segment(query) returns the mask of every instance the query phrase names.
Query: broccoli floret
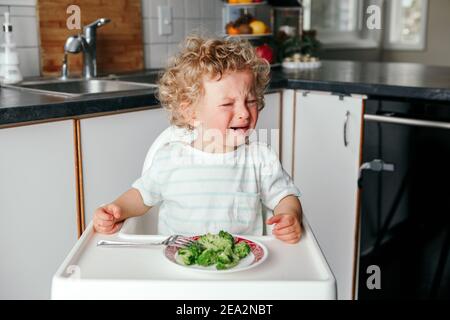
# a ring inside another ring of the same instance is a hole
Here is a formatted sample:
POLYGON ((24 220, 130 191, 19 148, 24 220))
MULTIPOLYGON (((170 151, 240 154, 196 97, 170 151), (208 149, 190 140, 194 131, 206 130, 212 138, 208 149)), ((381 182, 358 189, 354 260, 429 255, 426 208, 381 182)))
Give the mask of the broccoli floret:
POLYGON ((232 248, 234 247, 234 237, 229 233, 225 231, 221 230, 219 233, 219 237, 223 239, 227 240, 232 248))
POLYGON ((217 255, 215 251, 211 249, 207 249, 201 253, 196 260, 196 263, 202 266, 209 266, 215 264, 217 261, 217 255))
POLYGON ((195 263, 196 259, 196 257, 194 253, 188 248, 181 248, 178 250, 178 254, 181 259, 181 262, 185 265, 191 265, 195 263))
POLYGON ((250 253, 250 248, 247 243, 241 242, 235 245, 234 237, 229 233, 223 230, 216 234, 209 233, 199 237, 199 239, 188 247, 179 249, 178 253, 182 261, 186 265, 191 265, 195 263, 199 265, 207 267, 215 264, 218 271, 232 268, 236 266, 242 258, 246 257, 250 253))
POLYGON ((207 249, 211 249, 215 251, 221 251, 228 247, 233 246, 234 240, 230 234, 232 240, 227 236, 223 237, 216 235, 208 233, 208 234, 201 236, 198 240, 199 243, 207 249))
POLYGON ((234 253, 241 259, 246 257, 250 252, 251 251, 249 246, 246 242, 242 241, 235 245, 234 249, 234 253))
POLYGON ((232 247, 228 247, 218 255, 218 257, 216 267, 218 270, 222 270, 231 268, 237 265, 238 264, 240 259, 238 255, 235 254, 231 248, 232 247))
POLYGON ((232 247, 227 247, 224 251, 220 252, 217 257, 217 261, 224 264, 227 264, 235 260, 234 257, 234 253, 231 248, 232 247))
POLYGON ((229 269, 234 267, 238 264, 240 260, 238 256, 233 253, 232 255, 227 255, 227 258, 223 258, 217 262, 216 267, 217 270, 222 270, 229 269))
POLYGON ((197 258, 205 249, 201 244, 197 242, 194 242, 187 247, 188 248, 193 252, 196 257, 197 258))
POLYGON ((190 265, 194 264, 204 249, 203 248, 199 243, 195 242, 194 243, 185 248, 181 248, 178 250, 178 254, 181 258, 182 263, 186 265, 190 265))

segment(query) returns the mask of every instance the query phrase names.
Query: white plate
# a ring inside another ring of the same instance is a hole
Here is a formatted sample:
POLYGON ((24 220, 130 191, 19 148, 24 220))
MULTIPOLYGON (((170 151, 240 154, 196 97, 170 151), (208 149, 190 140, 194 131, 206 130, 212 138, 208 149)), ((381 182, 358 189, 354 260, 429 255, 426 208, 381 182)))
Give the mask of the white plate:
MULTIPOLYGON (((186 269, 209 273, 214 273, 218 274, 235 272, 247 270, 255 267, 261 264, 267 259, 268 255, 268 251, 266 247, 259 242, 247 239, 239 236, 235 236, 235 243, 240 243, 238 242, 245 241, 250 247, 251 251, 248 256, 244 258, 239 261, 238 265, 232 268, 223 270, 217 270, 215 265, 207 267, 201 266, 196 264, 188 266, 184 265, 181 261, 181 259, 178 255, 178 248, 174 246, 167 246, 164 251, 164 255, 168 260, 177 265, 186 269)), ((188 237, 193 240, 197 240, 199 236, 188 237)))

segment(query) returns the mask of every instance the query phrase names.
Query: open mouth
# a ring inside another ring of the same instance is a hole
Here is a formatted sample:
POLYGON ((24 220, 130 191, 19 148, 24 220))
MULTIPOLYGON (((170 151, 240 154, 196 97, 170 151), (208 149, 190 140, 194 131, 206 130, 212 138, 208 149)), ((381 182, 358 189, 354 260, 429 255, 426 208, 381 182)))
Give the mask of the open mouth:
POLYGON ((244 133, 248 131, 249 130, 249 126, 243 126, 239 127, 230 127, 229 129, 233 130, 235 132, 244 132, 244 133))

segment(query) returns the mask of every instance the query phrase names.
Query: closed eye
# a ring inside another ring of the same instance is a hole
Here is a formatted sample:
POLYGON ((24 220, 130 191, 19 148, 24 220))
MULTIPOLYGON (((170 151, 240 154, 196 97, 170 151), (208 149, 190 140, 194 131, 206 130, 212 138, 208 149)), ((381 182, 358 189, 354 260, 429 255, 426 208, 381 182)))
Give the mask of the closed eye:
POLYGON ((227 104, 223 104, 220 106, 227 107, 233 106, 233 103, 225 103, 227 104))

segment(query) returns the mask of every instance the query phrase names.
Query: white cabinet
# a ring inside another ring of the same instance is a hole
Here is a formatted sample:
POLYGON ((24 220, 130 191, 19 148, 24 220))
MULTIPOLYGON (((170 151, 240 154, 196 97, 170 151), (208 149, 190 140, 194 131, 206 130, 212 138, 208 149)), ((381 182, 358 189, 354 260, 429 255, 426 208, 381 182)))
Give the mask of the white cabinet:
MULTIPOLYGON (((255 129, 257 133, 258 141, 263 142, 269 144, 281 157, 280 150, 280 136, 281 114, 281 97, 280 93, 276 92, 276 93, 265 94, 265 107, 260 111, 257 124, 255 129)), ((252 135, 251 138, 257 137, 252 135)))
POLYGON ((86 119, 80 120, 81 146, 83 169, 84 208, 86 225, 92 220, 94 210, 100 205, 113 201, 121 194, 130 188, 132 183, 140 176, 145 157, 149 148, 161 132, 169 126, 168 115, 163 108, 154 109, 86 119))
POLYGON ((0 129, 0 255, 0 299, 50 299, 50 289, 52 276, 77 240, 76 187, 74 155, 73 121, 61 121, 51 123, 4 129, 0 129))
POLYGON ((337 280, 338 288, 338 299, 351 299, 353 295, 353 289, 357 255, 358 225, 358 192, 357 181, 360 162, 363 97, 346 97, 342 99, 337 96, 326 93, 316 93, 312 92, 305 95, 297 90, 295 100, 295 131, 293 176, 302 193, 301 200, 305 214, 332 270, 337 280))
POLYGON ((294 113, 295 107, 295 91, 293 90, 287 89, 282 91, 282 95, 281 99, 282 101, 281 124, 281 157, 282 165, 285 171, 292 176, 293 170, 294 133, 295 123, 294 113))

